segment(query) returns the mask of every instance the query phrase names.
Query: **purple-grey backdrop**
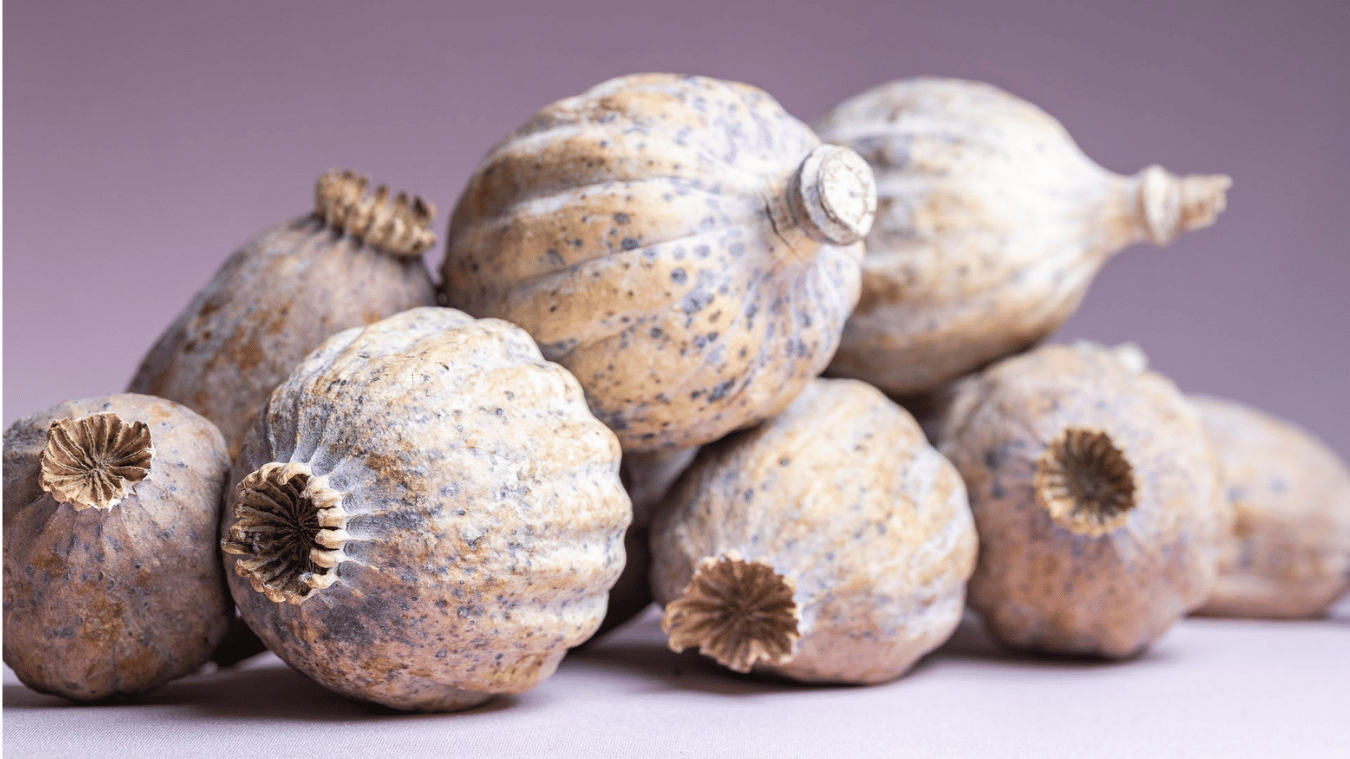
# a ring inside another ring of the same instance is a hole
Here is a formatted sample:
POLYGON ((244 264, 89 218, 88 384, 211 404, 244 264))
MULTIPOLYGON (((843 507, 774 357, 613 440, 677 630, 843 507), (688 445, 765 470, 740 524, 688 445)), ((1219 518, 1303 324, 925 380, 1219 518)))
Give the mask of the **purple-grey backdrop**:
POLYGON ((389 2, 11 2, 4 3, 4 424, 63 400, 121 391, 150 344, 231 251, 260 230, 309 210, 314 178, 328 167, 351 167, 431 199, 442 209, 438 231, 473 167, 490 146, 540 107, 617 74, 660 70, 704 74, 757 84, 808 122, 841 99, 888 79, 927 73, 988 80, 1036 103, 1062 120, 1086 152, 1107 168, 1129 173, 1155 161, 1177 172, 1227 172, 1236 179, 1228 210, 1215 227, 1185 236, 1165 250, 1138 245, 1106 266, 1080 312, 1055 339, 1136 340, 1183 389, 1237 397, 1297 421, 1350 458, 1350 409, 1344 380, 1350 360, 1346 218, 1350 200, 1350 13, 1343 0, 1292 3, 939 0, 899 3, 836 0, 823 4, 770 0, 731 4, 711 0, 653 5, 596 0, 481 4, 389 2))

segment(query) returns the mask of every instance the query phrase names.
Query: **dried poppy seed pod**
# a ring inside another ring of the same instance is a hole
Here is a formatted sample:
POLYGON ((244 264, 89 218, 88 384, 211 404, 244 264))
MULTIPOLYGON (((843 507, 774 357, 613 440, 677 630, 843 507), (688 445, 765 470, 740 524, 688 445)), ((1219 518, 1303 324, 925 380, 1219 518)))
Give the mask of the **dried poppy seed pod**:
POLYGON ((145 692, 202 666, 226 633, 231 612, 216 548, 219 503, 230 463, 222 435, 207 419, 178 404, 149 396, 127 394, 67 402, 16 422, 4 435, 3 577, 4 585, 4 660, 28 687, 84 703, 145 692))
POLYGON ((619 77, 545 108, 493 149, 476 170, 452 215, 441 279, 449 305, 479 316, 501 317, 524 327, 538 342, 545 356, 566 366, 582 383, 594 413, 617 433, 625 451, 648 452, 701 445, 779 412, 828 363, 847 315, 857 301, 861 240, 871 225, 876 193, 870 169, 851 149, 822 145, 814 133, 760 89, 734 82, 666 74, 619 77))
POLYGON ((132 380, 128 391, 158 395, 187 405, 217 423, 235 456, 253 416, 275 386, 312 350, 337 331, 370 323, 416 306, 434 305, 434 287, 421 256, 435 241, 430 228, 435 208, 420 198, 402 193, 391 199, 388 188, 381 185, 367 198, 367 179, 350 171, 331 170, 320 177, 315 187, 315 211, 267 230, 236 251, 158 340, 132 380))
POLYGON ((665 607, 663 622, 672 650, 695 646, 735 672, 763 669, 805 682, 874 683, 892 680, 949 637, 962 616, 965 583, 975 564, 976 538, 964 487, 953 466, 928 444, 914 419, 872 387, 852 380, 815 380, 776 418, 705 447, 674 489, 652 524, 653 593, 665 607))
POLYGON ((861 298, 846 327, 830 374, 863 379, 896 396, 922 393, 1041 340, 1074 313, 1099 269, 1112 254, 1136 242, 1168 243, 1182 232, 1210 225, 1224 208, 1230 180, 1227 176, 1176 176, 1154 165, 1129 178, 1104 170, 1084 154, 1059 122, 1034 105, 987 84, 954 79, 918 78, 889 82, 844 101, 814 125, 824 140, 853 148, 869 162, 878 177, 878 213, 866 241, 861 298))
POLYGON ((1137 347, 1113 350, 1082 343, 1073 346, 1047 345, 997 363, 957 386, 939 436, 941 448, 965 479, 980 538, 979 560, 968 587, 970 606, 982 616, 995 637, 1009 646, 1058 653, 1124 657, 1138 652, 1207 598, 1215 581, 1221 541, 1232 521, 1218 490, 1217 464, 1197 413, 1168 379, 1145 369, 1137 347))
POLYGON ((1221 461, 1223 492, 1235 511, 1235 530, 1226 537, 1217 585, 1201 613, 1228 616, 1277 617, 1307 617, 1320 615, 1350 588, 1350 473, 1336 455, 1314 436, 1288 422, 1234 401, 1194 394, 1188 398, 1198 410, 1221 461))
POLYGON ((232 594, 246 623, 287 663, 338 693, 404 710, 445 711, 475 706, 495 694, 525 691, 552 674, 566 650, 591 636, 605 613, 606 596, 623 566, 623 532, 632 514, 618 475, 620 448, 612 433, 589 413, 580 387, 567 371, 543 360, 528 334, 504 321, 475 319, 452 309, 420 308, 333 336, 305 360, 271 396, 231 473, 237 485, 222 522, 222 546, 232 594))

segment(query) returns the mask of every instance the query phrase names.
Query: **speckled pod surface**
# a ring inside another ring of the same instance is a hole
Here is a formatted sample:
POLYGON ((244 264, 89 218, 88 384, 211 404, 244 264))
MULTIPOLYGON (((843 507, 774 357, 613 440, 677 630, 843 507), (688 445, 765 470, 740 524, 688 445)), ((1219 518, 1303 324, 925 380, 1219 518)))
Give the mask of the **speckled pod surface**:
POLYGON ((761 669, 806 682, 875 683, 893 679, 950 636, 962 616, 965 583, 975 564, 976 537, 964 486, 954 467, 926 442, 917 422, 873 387, 853 380, 815 380, 778 417, 703 448, 656 515, 652 530, 654 596, 666 607, 663 625, 675 650, 694 645, 735 671, 761 669))
POLYGON ((1235 529, 1227 538, 1215 591, 1200 612, 1213 615, 1264 617, 1306 617, 1320 615, 1350 587, 1350 473, 1343 462, 1315 436, 1291 423, 1236 401, 1194 394, 1187 397, 1199 411, 1220 458, 1224 494, 1235 510, 1235 529))
POLYGON ((276 385, 310 352, 326 338, 343 329, 368 324, 407 309, 435 304, 434 286, 420 254, 435 238, 425 227, 434 211, 419 198, 389 200, 387 188, 377 188, 374 197, 365 198, 365 179, 349 172, 330 172, 321 178, 316 189, 316 211, 266 230, 236 251, 153 345, 128 387, 129 391, 161 396, 187 405, 217 423, 235 456, 253 417, 276 385))
POLYGON ((878 212, 867 239, 860 300, 845 329, 830 374, 863 379, 894 395, 919 394, 1041 340, 1073 314, 1100 268, 1110 255, 1138 241, 1165 244, 1184 231, 1209 225, 1224 208, 1229 178, 1222 176, 1175 176, 1154 165, 1128 178, 1103 169, 1082 152, 1062 125, 1039 107, 985 83, 926 77, 888 82, 843 101, 814 125, 823 140, 854 148, 872 166, 878 183, 878 212))
POLYGON ((624 565, 623 534, 632 513, 618 476, 620 452, 615 436, 588 412, 581 388, 567 370, 543 360, 527 333, 498 319, 477 320, 453 309, 421 308, 333 336, 305 360, 272 395, 231 474, 237 485, 222 524, 227 575, 242 617, 280 658, 325 686, 348 696, 406 710, 442 711, 472 707, 494 694, 524 691, 551 675, 567 649, 589 638, 604 615, 607 593, 624 565))
POLYGON ((1137 348, 1108 349, 1085 343, 1072 346, 1046 345, 996 363, 969 381, 960 382, 940 434, 940 448, 958 468, 967 486, 980 538, 979 561, 969 584, 969 605, 984 618, 991 633, 1007 645, 1056 653, 1124 657, 1138 652, 1207 599, 1215 581, 1222 538, 1231 527, 1231 514, 1219 491, 1217 463, 1198 415, 1169 379, 1146 369, 1137 348))
POLYGON ((847 315, 857 301, 862 237, 870 226, 876 197, 871 172, 853 151, 822 145, 813 132, 759 88, 715 79, 661 74, 623 76, 546 107, 494 148, 475 171, 452 216, 442 274, 449 305, 476 315, 506 318, 534 335, 546 357, 569 368, 582 383, 594 413, 617 433, 626 452, 673 449, 702 444, 776 413, 829 363, 847 315))
POLYGON ((192 672, 205 663, 226 632, 232 613, 218 556, 218 506, 230 464, 222 435, 207 419, 176 403, 143 395, 123 394, 68 402, 18 421, 4 434, 3 491, 3 659, 29 688, 83 702, 141 693, 192 672))

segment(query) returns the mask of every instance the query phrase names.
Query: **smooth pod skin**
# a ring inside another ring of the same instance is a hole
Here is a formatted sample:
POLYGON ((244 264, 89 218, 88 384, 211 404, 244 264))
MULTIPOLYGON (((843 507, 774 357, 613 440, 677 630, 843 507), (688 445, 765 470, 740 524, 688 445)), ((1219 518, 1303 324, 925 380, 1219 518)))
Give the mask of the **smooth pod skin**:
POLYGON ((949 637, 963 615, 965 586, 975 563, 976 537, 964 486, 954 467, 927 443, 913 418, 871 386, 852 380, 815 380, 781 414, 759 426, 704 447, 663 504, 651 528, 653 593, 666 608, 664 624, 673 649, 695 646, 737 672, 760 669, 805 682, 876 683, 894 679, 949 637), (711 583, 728 589, 711 603, 705 595, 686 611, 700 575, 734 567, 711 583), (712 630, 708 636, 687 635, 685 628, 712 630), (770 620, 757 636, 756 618, 770 620))
POLYGON ((776 413, 829 363, 848 313, 857 301, 862 237, 870 226, 875 193, 869 168, 851 151, 821 144, 813 132, 762 91, 744 84, 700 77, 645 73, 614 79, 543 109, 493 149, 475 171, 451 218, 442 273, 448 304, 476 315, 504 318, 520 325, 537 340, 545 356, 566 366, 582 383, 594 413, 617 433, 625 451, 673 450, 706 443, 776 413))
POLYGON ((1010 647, 1065 654, 1125 657, 1139 652, 1185 614, 1205 602, 1215 583, 1221 542, 1233 522, 1219 490, 1217 463, 1198 415, 1169 379, 1145 369, 1138 348, 1108 349, 1089 344, 1046 345, 996 363, 969 380, 959 383, 939 436, 941 450, 954 462, 968 488, 980 540, 979 561, 969 584, 969 602, 997 639, 1010 647))
POLYGON ((274 653, 300 671, 341 694, 403 710, 445 711, 472 707, 496 694, 522 692, 551 675, 567 649, 589 638, 605 614, 607 594, 624 564, 623 535, 632 513, 618 476, 620 452, 615 436, 589 413, 580 387, 566 370, 543 360, 528 334, 500 320, 477 320, 453 309, 420 308, 330 337, 273 393, 231 474, 237 485, 221 526, 227 573, 241 616, 274 653))
POLYGON ((232 613, 217 550, 218 506, 230 464, 222 434, 208 420, 177 403, 149 396, 126 394, 67 402, 16 422, 4 435, 4 612, 4 660, 29 688, 85 703, 142 693, 193 671, 205 663, 226 633, 232 613), (44 456, 54 422, 71 424, 56 447, 74 456, 60 480, 117 481, 114 487, 43 489, 52 466, 44 456), (104 440, 117 444, 88 456, 93 446, 104 440))
POLYGON ((999 358, 1038 343, 1072 315, 1108 257, 1141 240, 1164 245, 1184 231, 1210 225, 1224 208, 1228 176, 1175 176, 1154 165, 1129 178, 1106 170, 1086 156, 1059 122, 1038 107, 986 83, 945 78, 923 77, 888 82, 843 101, 813 125, 823 140, 853 148, 870 163, 878 181, 878 212, 866 242, 860 302, 847 324, 829 374, 865 379, 893 396, 924 393, 999 358))
POLYGON ((1236 401, 1195 394, 1187 397, 1198 410, 1222 463, 1223 494, 1235 510, 1235 529, 1226 539, 1216 588, 1200 613, 1222 616, 1293 618, 1320 616, 1350 588, 1350 472, 1330 449, 1310 433, 1290 423, 1236 401))
POLYGON ((330 172, 328 189, 321 178, 316 211, 264 231, 235 252, 162 335, 143 360, 127 391, 157 395, 185 404, 217 423, 235 456, 251 421, 270 393, 306 355, 332 334, 347 328, 369 324, 412 307, 435 305, 434 286, 418 249, 430 245, 430 240, 409 246, 405 232, 395 236, 353 224, 377 213, 382 217, 409 217, 400 230, 429 222, 432 211, 423 210, 426 221, 414 220, 405 200, 401 211, 378 192, 374 199, 364 199, 364 178, 330 172))

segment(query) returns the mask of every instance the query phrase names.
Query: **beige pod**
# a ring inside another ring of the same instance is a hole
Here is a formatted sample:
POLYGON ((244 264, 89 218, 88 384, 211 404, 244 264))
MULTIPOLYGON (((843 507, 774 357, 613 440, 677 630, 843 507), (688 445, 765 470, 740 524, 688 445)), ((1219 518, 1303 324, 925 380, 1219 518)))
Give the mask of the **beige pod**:
POLYGON ((1188 398, 1199 411, 1220 458, 1224 494, 1235 510, 1235 529, 1227 538, 1215 591, 1200 612, 1213 615, 1263 617, 1306 617, 1320 615, 1350 588, 1350 473, 1343 462, 1320 440, 1291 423, 1236 401, 1194 394, 1188 398))
POLYGON ((965 583, 975 564, 976 536, 963 485, 954 467, 928 444, 914 419, 872 387, 853 380, 815 380, 779 415, 757 427, 705 447, 662 506, 652 526, 653 593, 665 607, 663 624, 673 650, 695 647, 734 671, 767 670, 804 682, 876 683, 894 679, 950 636, 962 616, 965 583))
POLYGON ((625 451, 669 450, 699 445, 775 414, 829 363, 847 315, 857 302, 862 244, 875 207, 875 188, 868 166, 852 150, 822 145, 814 133, 766 93, 749 85, 703 77, 644 73, 616 78, 545 108, 492 149, 476 170, 452 214, 442 275, 448 304, 476 315, 505 318, 531 332, 547 358, 565 365, 582 382, 593 412, 616 432, 625 451))
POLYGON ((472 707, 496 694, 526 691, 552 674, 567 649, 589 638, 604 616, 607 594, 624 564, 623 536, 631 508, 618 476, 620 450, 613 434, 589 413, 581 388, 567 370, 543 360, 527 333, 501 320, 477 320, 453 309, 419 308, 330 337, 277 388, 253 428, 231 475, 236 487, 221 526, 229 586, 245 622, 287 663, 338 693, 404 710, 445 711, 472 707))
POLYGON ((430 227, 435 208, 420 198, 400 193, 393 198, 383 184, 367 197, 367 179, 350 171, 331 171, 316 182, 314 211, 264 231, 235 252, 151 348, 131 382, 128 391, 158 395, 187 405, 217 423, 235 456, 255 412, 297 363, 329 336, 343 329, 364 325, 416 306, 435 305, 434 287, 421 254, 435 242, 430 227))
POLYGON ((985 83, 923 76, 889 82, 847 99, 814 125, 824 140, 853 148, 869 162, 877 177, 878 211, 866 244, 860 302, 849 320, 829 373, 863 379, 896 396, 922 393, 1000 357, 1037 343, 1074 313, 1099 269, 1112 254, 1138 241, 1167 244, 1184 231, 1209 226, 1223 209, 1231 180, 1225 176, 1175 176, 1155 164, 1130 177, 1108 172, 1085 155, 1059 121, 1032 104, 985 83))
POLYGON ((698 447, 646 453, 631 452, 623 455, 619 474, 632 502, 633 518, 624 538, 626 561, 623 571, 610 592, 606 616, 596 634, 597 638, 641 614, 653 601, 649 575, 651 557, 649 535, 649 528, 654 513, 666 493, 682 472, 692 463, 698 447))
POLYGON ((1219 493, 1217 464, 1198 415, 1170 380, 1146 369, 1141 352, 1132 345, 1113 350, 1082 342, 1074 346, 1046 345, 994 364, 970 380, 959 383, 940 434, 940 448, 958 468, 968 488, 980 540, 979 561, 969 584, 969 605, 983 617, 992 635, 1009 646, 1055 653, 1123 657, 1137 653, 1206 600, 1214 584, 1222 538, 1231 525, 1231 514, 1219 493))
POLYGON ((216 546, 219 505, 230 463, 222 435, 207 419, 174 402, 142 395, 122 394, 67 402, 15 422, 4 434, 3 475, 3 657, 22 682, 34 689, 85 703, 141 693, 199 669, 224 637, 232 614, 216 546))

